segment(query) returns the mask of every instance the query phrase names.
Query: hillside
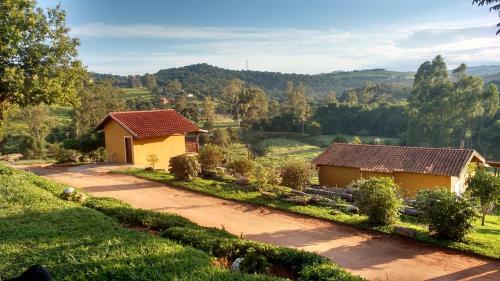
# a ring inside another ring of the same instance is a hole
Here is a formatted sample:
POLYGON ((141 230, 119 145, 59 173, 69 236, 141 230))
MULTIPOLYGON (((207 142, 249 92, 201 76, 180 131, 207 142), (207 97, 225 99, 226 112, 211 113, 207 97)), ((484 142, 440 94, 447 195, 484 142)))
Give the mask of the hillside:
POLYGON ((155 74, 159 85, 163 85, 170 80, 178 79, 187 91, 203 93, 218 93, 227 81, 233 79, 241 79, 252 85, 258 86, 264 89, 269 95, 278 97, 282 95, 286 88, 287 81, 303 82, 309 94, 314 95, 320 95, 325 94, 331 91, 342 92, 347 89, 360 86, 365 82, 392 83, 402 83, 410 85, 412 82, 413 74, 409 72, 399 72, 389 71, 382 69, 365 70, 346 72, 334 72, 314 75, 287 73, 258 71, 236 70, 230 70, 213 66, 206 64, 197 64, 188 66, 161 70, 155 74))

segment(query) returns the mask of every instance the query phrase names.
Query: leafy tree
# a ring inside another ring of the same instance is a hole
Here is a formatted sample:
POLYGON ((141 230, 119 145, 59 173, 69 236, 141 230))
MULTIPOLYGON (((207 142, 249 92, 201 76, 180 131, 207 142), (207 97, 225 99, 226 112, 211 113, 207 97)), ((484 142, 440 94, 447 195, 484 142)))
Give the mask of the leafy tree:
POLYGON ((221 166, 225 159, 223 149, 219 146, 211 144, 206 144, 208 145, 205 145, 200 149, 199 156, 201 167, 203 171, 215 170, 217 167, 221 166))
POLYGON ((95 126, 111 111, 119 111, 125 109, 125 104, 121 98, 122 92, 121 90, 112 86, 112 80, 104 80, 94 83, 86 83, 84 87, 80 89, 79 94, 81 102, 79 105, 74 107, 72 115, 72 119, 75 137, 78 138, 92 131, 95 126))
POLYGON ((438 237, 448 239, 460 241, 464 240, 465 236, 472 230, 473 226, 472 222, 476 216, 476 213, 471 202, 464 197, 458 196, 454 193, 444 188, 441 189, 420 191, 416 197, 416 204, 418 208, 424 212, 423 218, 429 223, 429 230, 436 233, 438 237))
MULTIPOLYGON (((500 16, 500 0, 473 0, 473 4, 477 4, 478 6, 482 6, 486 5, 487 6, 491 6, 490 9, 490 11, 495 11, 499 13, 500 16)), ((500 29, 499 29, 496 34, 500 34, 500 29)), ((500 27, 500 23, 496 26, 500 27)))
POLYGON ((281 111, 281 107, 279 101, 274 99, 269 102, 268 116, 272 118, 273 117, 275 117, 279 115, 281 111))
POLYGON ((165 87, 165 90, 168 95, 173 96, 177 95, 182 92, 182 84, 176 79, 172 80, 169 80, 165 87))
POLYGON ((175 102, 175 108, 177 112, 181 112, 187 108, 188 108, 188 102, 186 94, 183 93, 177 96, 176 95, 175 102))
POLYGON ((211 97, 209 96, 208 96, 204 98, 203 111, 204 109, 203 114, 205 119, 207 123, 213 124, 214 123, 215 115, 215 105, 211 97))
POLYGON ((231 142, 230 136, 226 130, 223 130, 219 128, 215 130, 214 129, 211 142, 216 145, 224 147, 228 147, 231 142))
POLYGON ((169 171, 174 175, 177 180, 187 181, 191 181, 193 179, 198 176, 201 171, 201 167, 195 155, 184 154, 179 156, 173 157, 168 161, 170 166, 169 171))
POLYGON ((289 187, 295 189, 302 190, 306 187, 310 185, 310 180, 311 168, 310 163, 305 161, 297 160, 295 161, 291 161, 286 163, 282 168, 282 180, 281 185, 289 187))
POLYGON ((348 140, 342 135, 335 135, 332 140, 331 143, 348 143, 348 140))
POLYGON ((144 85, 142 85, 141 77, 136 75, 129 75, 127 79, 128 80, 127 83, 130 88, 140 88, 144 85))
POLYGON ((362 179, 352 186, 358 186, 358 188, 355 193, 355 200, 356 204, 359 208, 361 213, 368 216, 368 223, 376 225, 386 225, 391 224, 397 221, 399 217, 399 212, 403 205, 403 201, 399 194, 399 188, 392 178, 386 177, 372 177, 368 179, 362 179))
POLYGON ((76 94, 83 80, 88 79, 86 73, 77 57, 78 40, 70 37, 68 28, 65 21, 66 14, 59 6, 45 10, 37 8, 35 0, 6 0, 0 2, 0 47, 0 110, 0 123, 4 120, 6 109, 13 105, 28 106, 43 103, 47 105, 56 103, 68 105, 79 103, 76 94))
POLYGON ((146 73, 143 78, 143 83, 142 83, 147 89, 152 90, 156 87, 157 84, 155 76, 152 74, 146 73))
POLYGON ((480 203, 481 207, 482 216, 481 225, 484 226, 486 214, 491 211, 493 207, 495 202, 500 198, 500 179, 492 174, 485 168, 478 169, 473 177, 469 178, 467 192, 469 192, 472 197, 478 198, 480 203))
POLYGON ((35 106, 30 106, 23 109, 21 113, 21 118, 23 122, 28 125, 29 140, 30 146, 28 149, 28 156, 31 158, 42 158, 46 156, 46 148, 47 144, 46 139, 50 131, 54 124, 52 119, 49 115, 49 110, 48 106, 44 104, 42 104, 35 106))
POLYGON ((296 87, 292 81, 289 81, 287 85, 286 95, 287 101, 286 106, 287 110, 293 114, 295 118, 299 121, 300 126, 300 130, 303 134, 305 130, 305 123, 308 119, 310 114, 310 108, 307 101, 305 94, 305 89, 303 83, 299 83, 296 87))
POLYGON ((313 121, 309 123, 307 127, 308 134, 312 136, 316 136, 321 135, 321 126, 318 122, 314 121, 313 121))
POLYGON ((244 89, 245 85, 243 81, 238 79, 235 79, 230 81, 223 87, 221 99, 225 102, 230 106, 234 120, 237 120, 239 125, 241 121, 240 104, 241 93, 244 89))

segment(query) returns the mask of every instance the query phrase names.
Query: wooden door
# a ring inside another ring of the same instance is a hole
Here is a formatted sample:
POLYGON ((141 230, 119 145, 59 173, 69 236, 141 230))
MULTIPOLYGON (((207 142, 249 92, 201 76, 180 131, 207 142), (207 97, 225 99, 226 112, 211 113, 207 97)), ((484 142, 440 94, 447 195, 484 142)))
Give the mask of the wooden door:
POLYGON ((133 164, 132 151, 132 139, 127 137, 125 139, 125 148, 126 158, 126 162, 130 164, 133 164))

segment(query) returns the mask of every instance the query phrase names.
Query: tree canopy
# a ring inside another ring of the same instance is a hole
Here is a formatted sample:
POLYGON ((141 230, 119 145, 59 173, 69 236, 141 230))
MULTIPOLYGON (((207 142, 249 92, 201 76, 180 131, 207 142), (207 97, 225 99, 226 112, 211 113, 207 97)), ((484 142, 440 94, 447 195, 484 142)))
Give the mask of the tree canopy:
POLYGON ((85 77, 86 73, 77 57, 78 40, 70 37, 69 30, 65 22, 66 14, 59 6, 45 10, 37 8, 35 0, 5 0, 0 2, 0 109, 0 123, 4 118, 5 109, 12 105, 28 106, 42 103, 49 104, 59 103, 64 104, 78 104, 76 93, 85 77))

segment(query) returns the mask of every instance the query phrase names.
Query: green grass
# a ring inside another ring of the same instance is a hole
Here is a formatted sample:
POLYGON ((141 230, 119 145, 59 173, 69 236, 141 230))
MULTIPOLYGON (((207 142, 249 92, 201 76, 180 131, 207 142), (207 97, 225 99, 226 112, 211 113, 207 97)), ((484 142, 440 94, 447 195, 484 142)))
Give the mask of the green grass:
POLYGON ((41 264, 49 270, 55 280, 259 280, 273 279, 264 276, 254 275, 233 274, 227 270, 213 266, 210 255, 187 246, 183 246, 173 241, 145 233, 125 228, 115 220, 95 210, 84 207, 79 204, 60 200, 47 190, 53 189, 58 190, 59 186, 49 184, 46 190, 40 187, 45 181, 29 173, 0 167, 0 280, 8 279, 18 275, 33 264, 41 264))
MULTIPOLYGON (((393 226, 375 227, 371 227, 366 224, 366 217, 362 215, 354 215, 341 212, 333 212, 332 208, 322 206, 310 205, 305 206, 293 204, 282 200, 269 198, 256 191, 250 191, 230 182, 216 182, 212 180, 197 178, 191 182, 186 182, 176 181, 173 176, 166 172, 156 171, 147 171, 139 169, 130 169, 126 170, 119 170, 114 172, 129 174, 148 179, 166 183, 203 193, 222 198, 275 208, 291 212, 324 219, 336 222, 387 233, 393 233, 393 226)), ((440 240, 430 235, 425 225, 419 222, 412 217, 402 216, 399 225, 415 228, 417 232, 415 239, 428 243, 457 250, 464 251, 498 259, 500 256, 500 216, 498 215, 489 215, 486 219, 486 223, 484 227, 480 226, 479 218, 475 223, 475 229, 467 238, 467 242, 455 242, 444 240, 440 240)))
POLYGON ((148 100, 153 98, 151 91, 145 88, 123 88, 120 90, 123 90, 123 94, 121 96, 122 99, 125 100, 130 100, 132 99, 141 97, 148 100))
POLYGON ((46 164, 50 164, 55 163, 55 160, 51 159, 24 159, 26 160, 21 159, 23 160, 18 160, 13 162, 1 161, 0 160, 0 164, 4 164, 21 165, 27 165, 46 164))

